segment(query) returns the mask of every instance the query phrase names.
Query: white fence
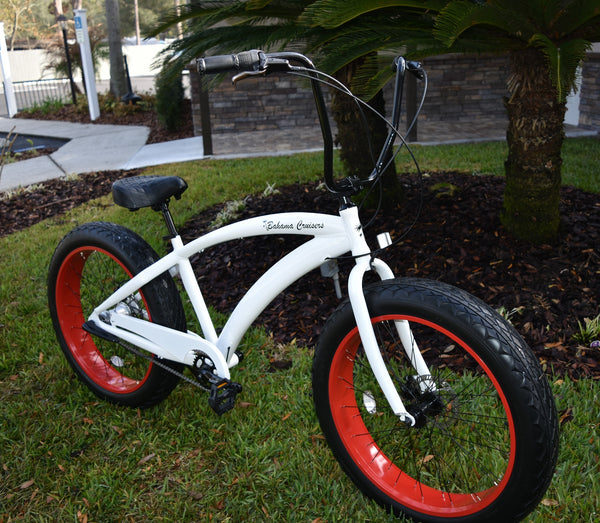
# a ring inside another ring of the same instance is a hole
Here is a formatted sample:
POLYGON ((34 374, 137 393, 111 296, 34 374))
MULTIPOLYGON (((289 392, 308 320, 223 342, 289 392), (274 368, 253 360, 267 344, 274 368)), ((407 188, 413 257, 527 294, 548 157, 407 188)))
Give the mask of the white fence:
MULTIPOLYGON (((8 53, 12 76, 14 82, 55 78, 56 76, 53 70, 48 68, 48 56, 45 50, 36 49, 32 50, 25 50, 9 51, 8 53)), ((142 76, 154 76, 158 71, 152 66, 161 51, 166 48, 166 44, 150 44, 146 45, 123 45, 123 53, 126 57, 131 77, 142 76)), ((97 80, 110 80, 110 67, 107 59, 101 61, 100 66, 96 72, 97 80)), ((78 82, 82 78, 75 78, 78 82)))
MULTIPOLYGON (((58 79, 56 73, 49 65, 48 53, 44 50, 37 49, 33 50, 22 50, 7 52, 10 68, 12 80, 16 92, 18 109, 41 103, 38 99, 33 104, 28 104, 28 96, 19 92, 30 88, 31 85, 40 86, 53 84, 52 80, 58 79)), ((159 70, 155 67, 161 51, 165 49, 166 43, 157 44, 129 45, 123 45, 123 53, 126 57, 133 90, 137 93, 154 93, 154 78, 159 70)), ((97 92, 101 93, 109 90, 110 76, 110 67, 108 59, 103 59, 96 71, 97 92)), ((8 114, 4 93, 4 80, 0 70, 0 115, 8 114)), ((74 72, 74 80, 83 90, 83 80, 79 71, 74 72)), ((62 89, 51 95, 48 99, 66 99, 62 89)), ((184 84, 187 90, 187 81, 184 77, 184 84)))

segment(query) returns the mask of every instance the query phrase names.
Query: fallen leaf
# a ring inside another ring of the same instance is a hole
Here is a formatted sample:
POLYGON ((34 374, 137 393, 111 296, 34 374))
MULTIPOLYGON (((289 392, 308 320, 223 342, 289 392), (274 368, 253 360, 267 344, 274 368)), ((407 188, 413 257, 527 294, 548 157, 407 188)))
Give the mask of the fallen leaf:
POLYGON ((568 408, 560 412, 559 422, 561 426, 564 424, 573 420, 573 412, 572 407, 568 407, 568 408))
POLYGON ((138 465, 140 465, 144 464, 156 456, 155 452, 150 454, 142 458, 138 461, 138 465))
POLYGON ((417 461, 417 464, 420 465, 427 463, 433 459, 435 457, 432 455, 426 455, 426 456, 422 458, 423 459, 417 461))
POLYGON ((546 498, 541 501, 541 503, 542 505, 547 506, 558 506, 559 504, 557 500, 546 498))
POLYGON ((32 486, 34 484, 35 480, 33 479, 26 481, 25 482, 21 484, 19 488, 23 490, 28 488, 32 486))

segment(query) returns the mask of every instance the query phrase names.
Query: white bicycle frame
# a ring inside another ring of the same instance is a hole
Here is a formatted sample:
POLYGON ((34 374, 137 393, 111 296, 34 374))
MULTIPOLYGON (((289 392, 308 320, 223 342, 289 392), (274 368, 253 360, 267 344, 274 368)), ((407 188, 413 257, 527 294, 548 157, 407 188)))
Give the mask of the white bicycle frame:
MULTIPOLYGON (((277 295, 298 279, 327 261, 349 252, 357 258, 348 280, 348 293, 364 349, 377 381, 393 411, 404 422, 414 425, 415 419, 406 409, 386 368, 375 337, 363 292, 363 276, 369 270, 375 270, 381 279, 393 278, 394 274, 387 264, 378 259, 371 259, 356 206, 340 210, 340 216, 312 213, 290 212, 256 217, 231 224, 206 234, 184 245, 179 235, 171 239, 173 251, 145 269, 131 279, 95 309, 88 319, 106 332, 159 357, 191 365, 199 354, 204 354, 214 362, 216 376, 230 379, 229 369, 240 362, 235 351, 244 334, 258 316, 277 295), (217 334, 192 268, 190 257, 220 243, 252 236, 283 234, 314 236, 286 255, 264 273, 247 292, 236 306, 221 332, 217 334), (116 306, 152 280, 167 271, 179 275, 199 321, 204 336, 191 332, 182 332, 122 313, 116 306)), ((430 373, 416 345, 407 321, 397 321, 396 326, 405 350, 418 375, 426 380, 430 373)))

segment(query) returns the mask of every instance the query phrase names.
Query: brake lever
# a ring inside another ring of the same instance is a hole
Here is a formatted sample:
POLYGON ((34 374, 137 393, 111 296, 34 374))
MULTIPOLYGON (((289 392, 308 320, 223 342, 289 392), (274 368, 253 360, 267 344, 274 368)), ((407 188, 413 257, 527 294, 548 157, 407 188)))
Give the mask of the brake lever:
POLYGON ((232 84, 234 85, 238 82, 243 80, 249 77, 263 76, 267 76, 266 75, 267 72, 265 68, 261 70, 255 71, 245 71, 237 74, 232 77, 232 84))
POLYGON ((292 69, 288 60, 273 56, 265 55, 265 60, 260 65, 260 69, 256 71, 246 71, 236 74, 232 79, 233 84, 249 77, 260 76, 265 76, 272 73, 279 72, 288 72, 292 69))

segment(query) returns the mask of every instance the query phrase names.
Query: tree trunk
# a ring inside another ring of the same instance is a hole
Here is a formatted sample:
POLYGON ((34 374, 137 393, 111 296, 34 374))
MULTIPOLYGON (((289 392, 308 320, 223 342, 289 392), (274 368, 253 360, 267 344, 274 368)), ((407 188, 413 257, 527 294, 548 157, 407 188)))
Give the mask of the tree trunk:
POLYGON ((514 52, 512 56, 512 75, 509 81, 510 99, 505 101, 509 121, 507 135, 508 157, 505 163, 506 182, 502 215, 502 222, 510 233, 518 239, 537 244, 551 242, 557 238, 560 221, 559 208, 561 180, 561 150, 564 137, 564 125, 565 103, 559 102, 556 89, 552 84, 545 56, 541 51, 533 48, 514 52))
MULTIPOLYGON (((340 146, 340 155, 346 174, 363 178, 369 177, 374 168, 388 131, 385 123, 376 115, 362 106, 358 107, 356 102, 344 93, 334 90, 331 105, 332 113, 338 129, 336 140, 340 146)), ((382 177, 383 195, 382 205, 386 209, 395 208, 402 190, 396 174, 395 164, 392 162, 382 177)), ((351 85, 352 77, 361 63, 356 60, 340 70, 336 75, 337 79, 347 86, 351 85)), ((383 94, 381 90, 368 103, 381 114, 385 114, 385 107, 383 94)), ((374 191, 374 197, 379 198, 378 191, 374 191)))
POLYGON ((113 95, 119 99, 127 93, 127 85, 124 67, 124 61, 122 51, 122 47, 119 10, 118 0, 105 0, 106 19, 109 48, 110 72, 110 90, 113 95))
MULTIPOLYGON (((64 14, 63 11, 62 0, 53 0, 53 3, 55 20, 57 20, 59 16, 64 14)), ((57 32, 58 42, 62 41, 62 29, 60 23, 57 23, 57 32)))

